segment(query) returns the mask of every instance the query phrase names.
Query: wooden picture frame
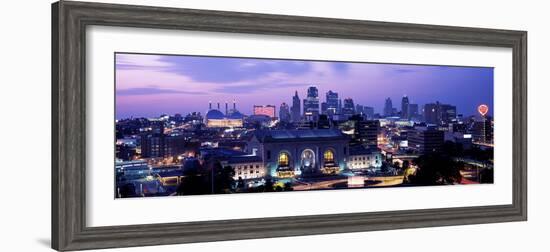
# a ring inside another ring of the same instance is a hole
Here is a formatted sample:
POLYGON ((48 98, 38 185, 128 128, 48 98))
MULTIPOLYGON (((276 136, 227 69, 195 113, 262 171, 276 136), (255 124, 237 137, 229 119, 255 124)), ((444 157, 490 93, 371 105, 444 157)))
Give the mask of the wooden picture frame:
POLYGON ((525 221, 527 217, 527 31, 517 31, 411 24, 290 16, 123 5, 63 1, 52 4, 52 247, 57 250, 74 250, 215 241, 380 230, 514 221, 525 221), (100 227, 89 227, 85 226, 86 206, 86 100, 85 65, 86 35, 85 28, 91 25, 243 33, 353 39, 429 43, 512 48, 513 52, 513 136, 513 204, 487 206, 338 214, 174 223, 100 227))

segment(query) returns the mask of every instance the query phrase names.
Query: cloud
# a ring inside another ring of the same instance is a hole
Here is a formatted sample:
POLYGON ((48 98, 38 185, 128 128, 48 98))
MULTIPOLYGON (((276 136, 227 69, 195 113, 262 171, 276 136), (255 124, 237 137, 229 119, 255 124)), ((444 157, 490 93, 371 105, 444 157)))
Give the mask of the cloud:
POLYGON ((174 65, 170 63, 163 60, 163 56, 156 55, 134 54, 130 54, 118 53, 115 55, 116 59, 116 66, 117 70, 141 70, 139 69, 148 70, 154 70, 152 69, 161 70, 167 70, 174 65))
POLYGON ((397 68, 393 70, 393 73, 401 74, 414 73, 418 71, 413 69, 407 68, 397 68))
POLYGON ((281 83, 259 84, 250 83, 248 84, 231 85, 227 85, 214 89, 213 91, 218 93, 237 94, 253 93, 259 91, 265 90, 282 89, 292 87, 304 87, 310 85, 306 83, 281 83))
POLYGON ((189 94, 193 95, 202 94, 206 94, 203 92, 186 91, 171 89, 165 89, 154 87, 143 87, 141 88, 135 88, 121 89, 116 91, 116 95, 119 96, 124 96, 143 95, 147 95, 168 94, 189 94))

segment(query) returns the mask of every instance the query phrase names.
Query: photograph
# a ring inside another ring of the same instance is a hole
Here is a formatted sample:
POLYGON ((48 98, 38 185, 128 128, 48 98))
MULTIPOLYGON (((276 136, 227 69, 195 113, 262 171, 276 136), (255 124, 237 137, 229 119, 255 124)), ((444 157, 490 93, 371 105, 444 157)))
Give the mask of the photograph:
POLYGON ((493 184, 493 135, 494 125, 493 110, 494 68, 483 66, 459 66, 337 61, 298 59, 284 59, 155 54, 130 52, 114 52, 115 86, 115 123, 114 198, 120 198, 298 191, 451 185, 493 184))

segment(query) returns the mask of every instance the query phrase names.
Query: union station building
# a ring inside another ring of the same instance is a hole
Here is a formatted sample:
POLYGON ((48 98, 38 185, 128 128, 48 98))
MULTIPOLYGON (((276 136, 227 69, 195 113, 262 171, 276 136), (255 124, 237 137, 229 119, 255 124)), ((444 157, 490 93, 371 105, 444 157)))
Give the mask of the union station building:
MULTIPOLYGON (((348 167, 349 161, 353 159, 349 144, 350 140, 349 136, 336 129, 312 129, 308 130, 257 130, 247 144, 246 150, 249 154, 260 157, 263 162, 267 175, 276 178, 289 178, 310 173, 336 174, 348 167)), ((373 160, 380 160, 380 152, 369 152, 373 160)), ((376 164, 376 162, 370 163, 366 167, 372 164, 376 164)), ((367 153, 360 153, 363 156, 367 153)))

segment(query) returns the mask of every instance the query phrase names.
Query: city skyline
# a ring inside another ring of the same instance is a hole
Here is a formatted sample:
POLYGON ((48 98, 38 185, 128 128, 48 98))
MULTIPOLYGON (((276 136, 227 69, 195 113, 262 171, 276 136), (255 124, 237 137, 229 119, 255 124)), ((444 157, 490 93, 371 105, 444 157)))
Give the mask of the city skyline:
MULTIPOLYGON (((458 113, 467 116, 476 114, 477 106, 483 103, 493 108, 493 69, 484 67, 466 67, 365 63, 313 61, 191 56, 135 54, 116 53, 116 118, 143 117, 157 117, 161 114, 186 114, 192 112, 206 113, 210 102, 224 106, 226 101, 231 104, 236 100, 238 110, 244 114, 252 115, 254 105, 275 105, 278 110, 281 103, 292 104, 292 98, 297 90, 300 99, 305 99, 308 87, 313 86, 318 87, 320 102, 325 102, 325 95, 329 90, 338 93, 340 99, 352 98, 355 104, 373 107, 376 113, 383 114, 384 103, 386 98, 390 97, 394 108, 400 111, 402 97, 407 94, 410 104, 418 104, 420 109, 427 103, 439 102, 456 105, 458 113), (364 92, 357 92, 364 88, 364 92)), ((491 108, 488 115, 492 115, 491 108)))

